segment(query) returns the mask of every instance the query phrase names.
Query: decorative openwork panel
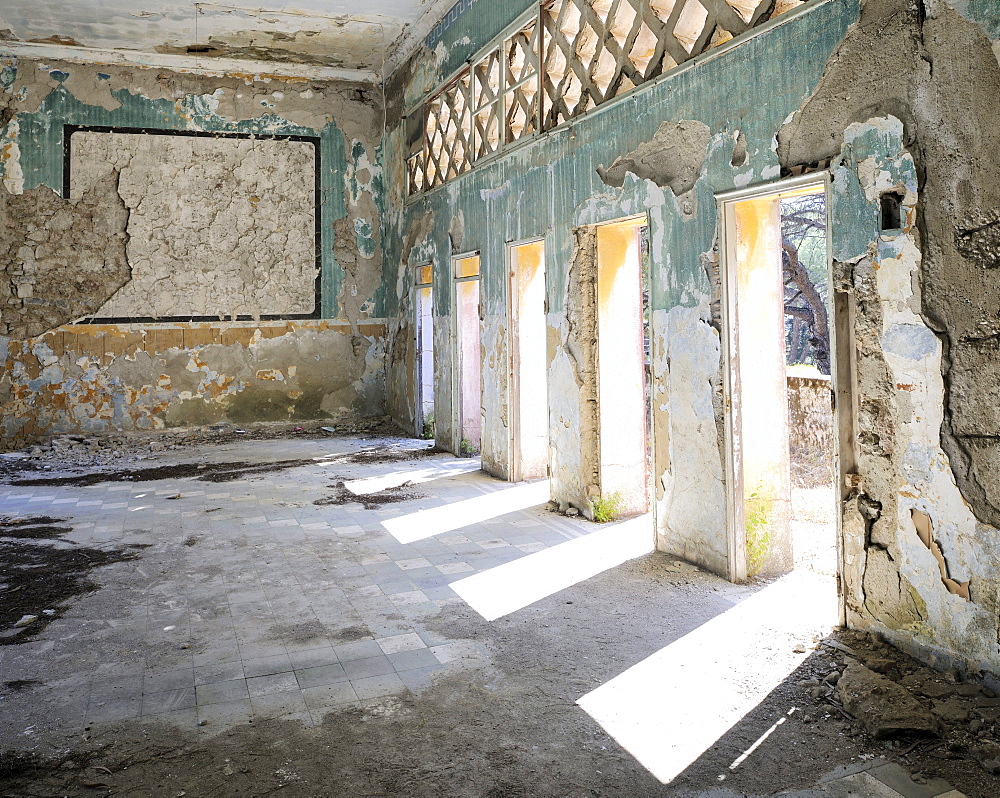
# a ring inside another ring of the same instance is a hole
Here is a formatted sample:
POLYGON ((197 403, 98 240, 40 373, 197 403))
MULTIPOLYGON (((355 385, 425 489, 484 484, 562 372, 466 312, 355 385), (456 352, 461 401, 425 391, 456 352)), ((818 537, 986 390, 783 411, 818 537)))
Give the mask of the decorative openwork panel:
POLYGON ((467 70, 448 86, 431 101, 428 109, 425 130, 427 149, 426 182, 429 187, 437 186, 465 172, 471 164, 471 141, 472 135, 471 112, 471 75, 467 70))
POLYGON ((473 67, 474 127, 474 160, 493 153, 499 149, 501 141, 500 136, 501 63, 499 50, 494 50, 473 67))
POLYGON ((537 22, 532 20, 528 25, 504 42, 504 58, 505 90, 504 99, 505 121, 505 142, 509 143, 536 131, 539 126, 538 100, 540 63, 540 31, 537 22))
POLYGON ((513 35, 506 38, 425 104, 422 154, 411 153, 406 163, 411 194, 440 185, 468 170, 473 163, 530 134, 558 126, 771 19, 804 4, 807 0, 542 0, 538 16, 513 35))
POLYGON ((774 8, 775 0, 550 0, 543 5, 542 19, 545 29, 543 82, 544 96, 544 128, 551 128, 641 84, 766 20, 774 8))

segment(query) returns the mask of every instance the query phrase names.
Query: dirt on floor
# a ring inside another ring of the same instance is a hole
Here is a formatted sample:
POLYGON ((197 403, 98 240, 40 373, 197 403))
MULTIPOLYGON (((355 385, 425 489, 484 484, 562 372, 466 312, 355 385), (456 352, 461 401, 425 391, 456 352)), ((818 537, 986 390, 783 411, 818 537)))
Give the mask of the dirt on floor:
POLYGON ((513 796, 761 796, 808 786, 839 765, 879 757, 899 762, 919 778, 942 777, 971 798, 994 798, 1000 791, 992 760, 983 757, 996 745, 998 700, 983 684, 931 671, 873 637, 845 631, 819 643, 802 666, 670 785, 662 785, 574 704, 579 697, 732 605, 714 593, 715 579, 677 565, 661 554, 627 564, 489 625, 464 604, 447 608, 431 626, 449 638, 476 641, 489 653, 485 664, 451 672, 420 693, 368 702, 362 709, 331 711, 317 728, 294 721, 261 721, 209 733, 135 721, 88 729, 41 752, 25 745, 0 752, 0 796, 352 796, 437 796, 509 798, 513 796), (938 719, 938 733, 898 731, 880 738, 846 710, 838 685, 848 666, 858 663, 898 685, 938 719), (780 717, 789 719, 736 770, 729 766, 780 717), (664 595, 677 614, 663 618, 664 595))
POLYGON ((401 484, 378 491, 366 493, 356 493, 347 488, 342 481, 328 486, 336 489, 334 494, 316 500, 312 503, 319 506, 330 505, 342 505, 354 503, 362 504, 365 510, 374 510, 385 505, 423 498, 425 495, 411 489, 412 483, 408 481, 401 484))
MULTIPOLYGON (((360 709, 331 710, 317 727, 298 720, 260 720, 236 726, 183 727, 141 720, 87 726, 56 734, 24 733, 20 719, 7 717, 0 740, 0 798, 121 795, 140 797, 317 796, 451 798, 706 796, 765 796, 808 787, 838 766, 879 758, 899 762, 919 780, 940 776, 971 798, 996 798, 1000 791, 1000 699, 987 682, 958 673, 937 673, 868 634, 841 631, 815 644, 804 664, 667 786, 660 783, 576 704, 579 698, 727 610, 756 588, 733 586, 659 553, 626 563, 489 624, 464 603, 449 604, 425 624, 431 631, 484 653, 445 673, 419 692, 365 702, 360 709), (737 767, 732 765, 781 718, 787 720, 737 767)), ((115 563, 154 557, 139 547, 86 548, 67 541, 71 526, 55 517, 0 520, 0 628, 41 607, 55 612, 23 626, 5 651, 45 643, 28 641, 83 594, 118 579, 115 563)), ((279 629, 285 640, 302 641, 321 635, 343 642, 367 639, 371 630, 355 625, 332 629, 304 622, 279 629)), ((47 674, 42 670, 30 677, 0 683, 0 717, 5 696, 36 696, 43 708, 47 674)), ((345 457, 373 458, 344 462, 393 462, 434 453, 381 444, 345 457)), ((806 521, 822 524, 827 512, 820 494, 806 521)), ((181 545, 198 546, 198 535, 190 535, 181 545)))
POLYGON ((0 645, 15 645, 34 638, 65 612, 68 602, 75 597, 100 587, 91 577, 94 570, 106 565, 138 559, 141 546, 98 548, 79 546, 65 541, 64 537, 73 530, 63 520, 45 516, 33 518, 0 518, 0 631, 0 645))

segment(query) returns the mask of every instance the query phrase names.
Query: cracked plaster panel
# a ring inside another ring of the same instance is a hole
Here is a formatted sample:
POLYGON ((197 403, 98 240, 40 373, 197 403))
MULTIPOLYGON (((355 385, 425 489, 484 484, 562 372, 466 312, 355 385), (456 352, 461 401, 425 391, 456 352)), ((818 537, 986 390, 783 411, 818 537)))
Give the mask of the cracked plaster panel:
MULTIPOLYGON (((849 30, 812 97, 780 132, 778 154, 785 167, 835 156, 851 123, 890 114, 904 121, 904 145, 911 151, 923 185, 916 213, 923 262, 919 271, 921 316, 943 338, 945 355, 942 361, 945 409, 939 433, 961 492, 980 522, 996 528, 1000 523, 1000 439, 1000 417, 984 409, 982 398, 997 384, 1000 365, 990 354, 990 342, 1000 336, 1000 178, 1000 130, 994 122, 1000 114, 1000 68, 986 32, 998 33, 987 17, 966 2, 964 12, 983 21, 982 26, 959 15, 948 3, 911 0, 866 0, 859 23, 849 30)), ((862 235, 852 255, 859 256, 865 243, 862 235)))
POLYGON ((717 573, 728 573, 728 553, 724 467, 718 441, 715 395, 720 388, 720 337, 712 322, 707 297, 698 307, 655 311, 653 315, 653 402, 658 530, 658 548, 717 573))
POLYGON ((508 349, 507 316, 488 315, 481 322, 482 397, 484 422, 481 434, 481 451, 483 470, 496 477, 506 479, 510 477, 510 429, 508 400, 509 394, 509 371, 510 363, 508 349))
POLYGON ((21 341, 1 340, 0 414, 5 445, 17 446, 49 434, 65 432, 101 432, 118 429, 152 429, 217 422, 281 421, 379 415, 382 411, 384 387, 380 370, 384 327, 368 324, 362 331, 368 347, 356 356, 356 338, 346 326, 332 327, 327 321, 255 326, 197 324, 158 327, 154 330, 128 325, 67 326, 38 338, 21 341), (186 335, 209 343, 184 346, 186 335))
POLYGON ((315 310, 315 147, 306 142, 77 131, 71 138, 72 197, 77 197, 115 170, 120 171, 119 194, 128 209, 128 258, 133 278, 96 312, 101 318, 196 316, 247 316, 309 314, 315 310))
POLYGON ((13 196, 0 187, 0 315, 0 335, 17 338, 28 338, 95 311, 99 305, 129 280, 130 270, 126 255, 129 210, 119 195, 119 174, 110 169, 73 200, 64 200, 45 186, 13 196))

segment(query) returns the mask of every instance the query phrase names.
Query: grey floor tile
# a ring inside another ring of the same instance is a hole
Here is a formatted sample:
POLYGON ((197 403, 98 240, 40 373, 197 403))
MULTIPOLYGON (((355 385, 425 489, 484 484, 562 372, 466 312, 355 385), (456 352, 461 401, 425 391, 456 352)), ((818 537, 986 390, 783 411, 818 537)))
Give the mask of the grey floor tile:
POLYGON ((279 654, 243 660, 243 671, 246 678, 262 676, 287 672, 293 670, 292 662, 287 654, 279 654))
POLYGON ((374 639, 369 640, 360 640, 335 646, 334 649, 341 663, 345 663, 352 660, 358 660, 381 655, 383 653, 381 647, 376 643, 374 639))
POLYGON ((387 657, 380 656, 357 660, 346 661, 343 665, 346 674, 352 680, 389 674, 393 673, 394 669, 387 657))
MULTIPOLYGON (((321 666, 299 670, 294 673, 299 686, 303 689, 331 684, 347 680, 349 678, 345 670, 345 666, 340 664, 329 664, 321 666)), ((358 660, 347 664, 352 665, 357 662, 364 662, 368 660, 358 660)))
POLYGON ((430 686, 433 682, 435 674, 442 673, 445 667, 435 663, 434 666, 402 671, 396 673, 405 686, 412 692, 416 693, 430 686))
POLYGON ((242 661, 237 657, 235 660, 214 664, 210 664, 194 667, 195 685, 202 685, 227 681, 244 678, 245 674, 242 661))
POLYGON ((246 682, 250 697, 253 698, 280 692, 298 691, 299 684, 293 672, 280 673, 248 678, 246 682))
POLYGON ((888 763, 868 772, 879 781, 895 790, 906 798, 933 798, 947 792, 951 789, 951 785, 943 779, 937 778, 927 778, 921 783, 914 781, 909 772, 896 763, 888 763))
POLYGON ((422 649, 403 651, 393 654, 388 655, 388 659, 397 672, 439 666, 439 661, 431 650, 427 648, 422 649))
POLYGON ((293 691, 285 691, 257 696, 251 696, 251 704, 255 718, 280 718, 295 714, 308 715, 308 707, 301 693, 297 689, 293 691))
POLYGON ((196 687, 197 702, 199 706, 232 701, 249 697, 247 685, 245 679, 235 679, 233 680, 200 685, 196 687))
POLYGON ((391 695, 396 695, 406 692, 407 688, 398 675, 394 673, 357 679, 352 679, 351 684, 360 700, 379 698, 391 695))
POLYGON ((155 715, 196 707, 196 694, 194 685, 186 687, 177 688, 159 692, 152 692, 144 694, 142 700, 142 716, 155 715))
POLYGON ((339 663, 339 659, 332 645, 323 647, 315 648, 290 653, 289 658, 294 670, 298 670, 326 665, 335 664, 339 663))
POLYGON ((320 708, 339 707, 358 703, 358 697, 349 681, 339 683, 304 689, 300 693, 310 710, 320 708))
POLYGON ((143 693, 150 693, 195 686, 195 680, 193 667, 161 671, 152 669, 144 674, 142 687, 143 693))

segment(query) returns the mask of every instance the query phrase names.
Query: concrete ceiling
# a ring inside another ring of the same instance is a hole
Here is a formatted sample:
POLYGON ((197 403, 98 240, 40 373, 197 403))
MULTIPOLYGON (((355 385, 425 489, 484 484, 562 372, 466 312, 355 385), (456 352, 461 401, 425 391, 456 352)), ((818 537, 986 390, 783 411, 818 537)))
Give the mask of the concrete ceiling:
POLYGON ((455 0, 290 0, 233 0, 229 3, 194 0, 4 0, 0 5, 0 49, 52 57, 83 57, 83 48, 114 54, 113 60, 163 66, 203 65, 207 69, 229 68, 234 61, 277 73, 321 77, 352 77, 371 80, 384 76, 390 54, 396 55, 425 34, 455 0))

